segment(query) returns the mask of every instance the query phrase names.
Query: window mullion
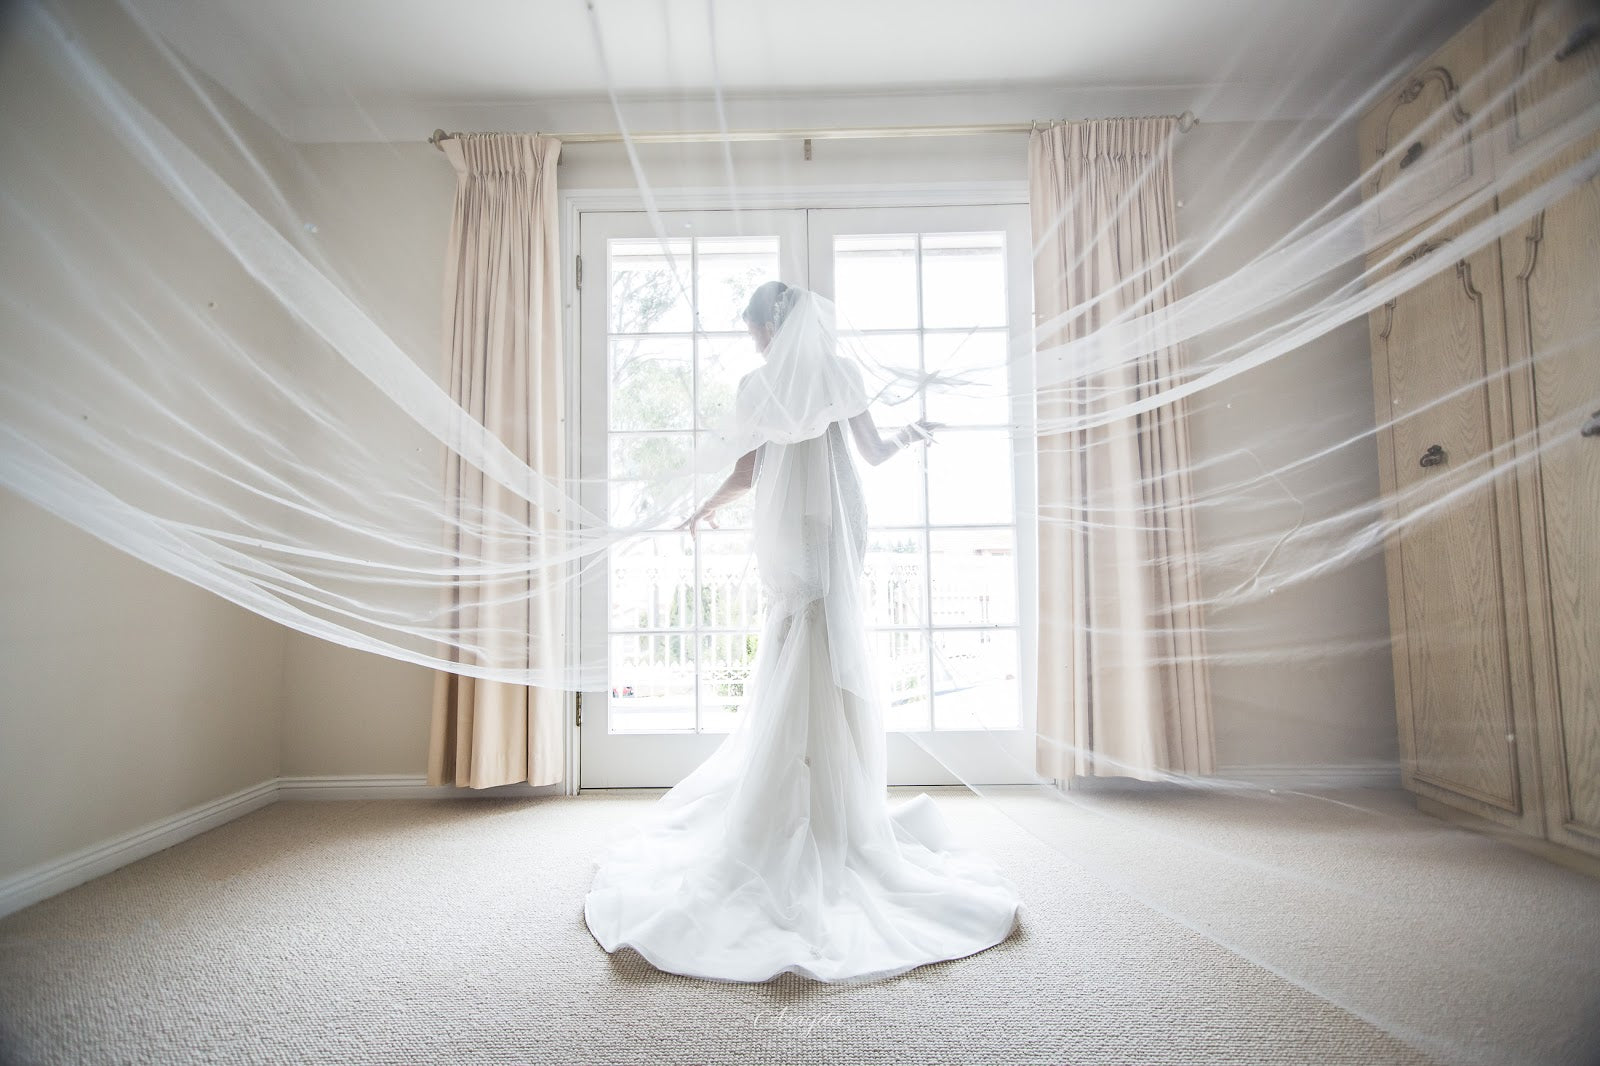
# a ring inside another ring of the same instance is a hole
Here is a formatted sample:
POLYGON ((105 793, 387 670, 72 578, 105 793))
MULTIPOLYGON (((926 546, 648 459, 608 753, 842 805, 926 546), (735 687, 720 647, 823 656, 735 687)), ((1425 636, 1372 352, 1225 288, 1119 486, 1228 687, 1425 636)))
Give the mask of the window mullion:
MULTIPOLYGON (((700 339, 700 308, 698 278, 699 237, 690 237, 691 355, 691 408, 690 412, 692 469, 697 472, 691 492, 691 503, 699 500, 701 487, 698 483, 700 435, 699 413, 700 409, 700 365, 698 347, 700 339)), ((703 730, 701 695, 703 691, 701 621, 704 606, 701 601, 704 585, 700 539, 691 537, 694 566, 692 649, 693 659, 694 732, 699 735, 703 730)))
MULTIPOLYGON (((929 731, 935 728, 935 695, 936 681, 932 627, 933 597, 932 587, 930 481, 926 446, 921 451, 923 531, 922 546, 924 579, 925 613, 923 621, 928 684, 927 698, 929 731)), ((922 233, 914 234, 917 327, 919 372, 926 375, 926 338, 925 325, 922 233)), ((919 393, 917 410, 920 418, 926 419, 926 390, 919 393)))

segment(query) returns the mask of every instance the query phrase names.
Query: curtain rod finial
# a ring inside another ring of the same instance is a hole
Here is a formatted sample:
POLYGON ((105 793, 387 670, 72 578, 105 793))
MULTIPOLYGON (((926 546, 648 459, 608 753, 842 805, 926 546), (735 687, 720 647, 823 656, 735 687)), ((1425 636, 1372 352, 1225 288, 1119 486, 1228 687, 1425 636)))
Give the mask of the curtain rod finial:
POLYGON ((1188 133, 1197 123, 1197 119, 1192 110, 1186 110, 1179 116, 1178 125, 1179 132, 1188 133))

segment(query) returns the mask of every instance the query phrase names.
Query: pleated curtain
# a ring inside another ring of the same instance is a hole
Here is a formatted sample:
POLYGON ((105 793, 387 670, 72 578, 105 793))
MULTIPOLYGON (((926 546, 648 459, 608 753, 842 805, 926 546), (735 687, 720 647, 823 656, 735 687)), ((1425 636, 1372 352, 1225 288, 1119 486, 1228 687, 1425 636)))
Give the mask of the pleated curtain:
MULTIPOLYGON (((457 402, 535 471, 558 480, 565 476, 564 385, 561 363, 561 311, 556 172, 561 143, 550 137, 517 134, 463 135, 441 142, 458 175, 445 273, 444 329, 450 391, 457 402)), ((567 602, 560 578, 539 568, 537 531, 554 529, 554 515, 531 505, 452 453, 447 460, 445 492, 448 503, 471 521, 486 515, 503 527, 461 534, 454 540, 459 559, 512 562, 519 553, 533 565, 516 577, 458 584, 447 607, 454 621, 482 647, 472 654, 485 665, 560 666, 565 655, 567 602), (536 534, 501 535, 520 526, 536 534)), ((565 692, 438 671, 434 688, 428 782, 479 788, 526 781, 537 786, 561 781, 564 770, 563 727, 568 700, 565 692)), ((451 649, 448 657, 462 662, 462 653, 451 649)))
POLYGON ((1039 625, 1037 770, 1056 779, 1115 776, 1152 780, 1169 773, 1204 775, 1214 771, 1214 742, 1196 564, 1184 406, 1180 401, 1094 427, 1087 423, 1182 380, 1184 347, 1163 336, 1163 316, 1173 301, 1176 207, 1170 154, 1175 118, 1071 122, 1034 130, 1030 139, 1030 202, 1035 255, 1036 360, 1039 373, 1039 625), (1075 348, 1061 346, 1093 335, 1075 348))

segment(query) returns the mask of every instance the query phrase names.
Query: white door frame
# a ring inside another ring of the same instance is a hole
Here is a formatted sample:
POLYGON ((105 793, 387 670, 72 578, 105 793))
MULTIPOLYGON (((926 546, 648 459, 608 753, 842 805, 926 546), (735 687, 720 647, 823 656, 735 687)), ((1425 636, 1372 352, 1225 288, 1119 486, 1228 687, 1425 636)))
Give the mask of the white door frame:
POLYGON ((858 233, 926 232, 1000 229, 1006 233, 1007 316, 1016 373, 1028 375, 1012 384, 1013 466, 1015 479, 1019 670, 1017 691, 1021 714, 1016 730, 961 730, 894 731, 887 733, 886 748, 890 784, 959 784, 952 767, 969 782, 1014 784, 1033 782, 1036 740, 1037 526, 1028 518, 1036 512, 1036 465, 1033 452, 1032 359, 1018 357, 1017 345, 1032 345, 1031 239, 1026 204, 915 205, 816 209, 808 213, 812 287, 827 296, 834 296, 832 237, 858 233))

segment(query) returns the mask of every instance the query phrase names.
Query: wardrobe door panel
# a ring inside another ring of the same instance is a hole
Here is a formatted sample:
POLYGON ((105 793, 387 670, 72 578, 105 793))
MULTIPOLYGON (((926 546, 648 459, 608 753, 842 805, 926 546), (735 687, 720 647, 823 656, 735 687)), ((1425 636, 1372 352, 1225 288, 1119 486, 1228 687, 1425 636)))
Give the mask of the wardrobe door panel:
POLYGON ((1451 241, 1447 237, 1415 246, 1398 264, 1399 270, 1432 264, 1439 269, 1370 316, 1377 391, 1388 398, 1389 425, 1379 444, 1395 527, 1388 559, 1399 604, 1390 603, 1396 627, 1397 695, 1407 785, 1420 793, 1520 829, 1537 820, 1525 793, 1533 752, 1519 753, 1519 725, 1526 671, 1514 648, 1520 598, 1506 598, 1508 560, 1515 567, 1519 535, 1511 470, 1495 461, 1494 446, 1508 430, 1498 250, 1493 245, 1452 259, 1451 241))
POLYGON ((1492 165, 1484 132, 1487 126, 1481 111, 1488 101, 1478 78, 1484 59, 1484 19, 1480 16, 1395 88, 1363 118, 1358 130, 1363 200, 1372 201, 1366 236, 1370 247, 1385 243, 1490 182, 1492 165))
MULTIPOLYGON (((1508 341, 1519 396, 1527 579, 1534 637, 1540 749, 1548 837, 1558 842, 1600 855, 1600 280, 1600 175, 1595 177, 1502 238, 1508 341)), ((1575 147, 1530 184, 1600 148, 1600 137, 1575 147)))
POLYGON ((1496 169, 1502 173, 1510 169, 1514 156, 1555 140, 1563 124, 1600 99, 1600 6, 1589 0, 1501 0, 1486 15, 1486 55, 1505 73, 1499 81, 1510 88, 1493 140, 1496 169))

